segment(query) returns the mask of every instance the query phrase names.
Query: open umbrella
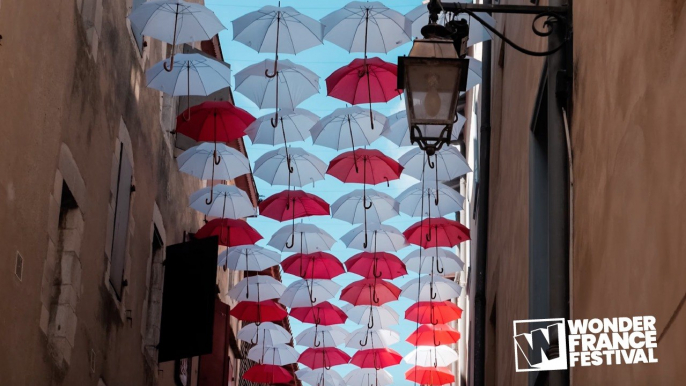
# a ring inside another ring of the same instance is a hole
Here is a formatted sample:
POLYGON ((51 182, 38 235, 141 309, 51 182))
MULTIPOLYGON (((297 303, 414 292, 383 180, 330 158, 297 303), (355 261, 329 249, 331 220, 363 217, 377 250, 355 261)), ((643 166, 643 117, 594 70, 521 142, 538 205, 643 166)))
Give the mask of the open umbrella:
POLYGON ((315 252, 310 254, 306 254, 296 253, 283 260, 281 264, 284 272, 306 279, 331 279, 345 273, 345 268, 338 258, 328 253, 322 252, 315 252))
POLYGON ((370 252, 381 251, 397 251, 409 245, 400 231, 390 225, 380 224, 371 224, 366 230, 363 224, 353 229, 341 237, 341 241, 345 243, 348 248, 370 252))
POLYGON ((399 216, 399 204, 394 198, 387 194, 371 189, 361 190, 363 189, 357 189, 342 196, 334 202, 331 206, 332 217, 354 224, 359 224, 364 223, 366 219, 373 223, 380 223, 394 217, 399 216))
POLYGON ((348 272, 355 273, 363 277, 370 278, 372 277, 391 280, 407 274, 405 264, 396 256, 392 254, 384 252, 361 252, 348 259, 345 263, 348 272))
POLYGON ((284 290, 280 300, 281 303, 288 307, 303 307, 312 306, 335 297, 341 286, 331 280, 319 279, 312 279, 308 280, 300 279, 293 282, 284 290))
POLYGON ((322 347, 320 348, 307 348, 299 357, 297 361, 312 369, 326 368, 327 370, 334 366, 350 363, 350 356, 341 350, 333 347, 322 347))
POLYGON ((446 324, 427 324, 421 326, 406 339, 407 342, 415 346, 429 346, 450 345, 456 343, 460 337, 460 333, 455 329, 446 324))
POLYGON ((246 325, 237 332, 236 338, 246 342, 250 342, 252 344, 261 344, 263 339, 265 340, 265 344, 270 346, 282 343, 288 343, 292 340, 292 336, 286 329, 279 325, 271 322, 258 323, 253 323, 246 325))
POLYGON ((314 144, 338 150, 353 148, 353 153, 356 146, 368 146, 381 136, 381 130, 373 131, 374 123, 382 127, 387 127, 387 118, 382 114, 372 110, 365 110, 357 106, 350 106, 352 107, 338 108, 332 113, 324 117, 310 129, 314 144))
POLYGON ((256 211, 251 200, 245 191, 235 186, 219 184, 203 188, 190 195, 189 206, 194 209, 208 216, 223 218, 237 219, 254 216, 256 211))
POLYGON ((431 386, 437 386, 455 383, 455 376, 448 367, 438 367, 430 366, 426 367, 422 366, 415 366, 408 370, 405 374, 406 379, 422 385, 431 386))
POLYGON ((394 331, 385 329, 370 329, 366 327, 363 327, 352 332, 346 339, 346 347, 357 349, 378 348, 384 348, 399 342, 400 338, 398 333, 394 331))
POLYGON ((360 368, 353 370, 346 375, 344 379, 347 385, 360 386, 388 386, 393 384, 393 377, 389 372, 383 369, 365 368, 360 368))
POLYGON ((390 282, 379 279, 374 278, 370 279, 363 279, 352 283, 346 286, 341 292, 340 299, 356 306, 361 305, 382 305, 397 300, 401 292, 399 288, 390 282))
POLYGON ((302 331, 296 338, 297 345, 313 348, 314 347, 335 347, 345 343, 348 332, 339 326, 321 326, 317 325, 317 326, 310 327, 302 331))
POLYGON ((423 181, 445 181, 454 179, 462 176, 472 171, 464 157, 455 146, 446 146, 437 151, 433 156, 428 156, 424 151, 417 147, 402 155, 399 160, 400 164, 404 167, 403 173, 423 181))
POLYGON ((421 324, 445 324, 457 320, 461 317, 462 311, 456 304, 450 301, 424 301, 413 304, 405 312, 405 319, 421 324))
MULTIPOLYGON (((221 31, 226 29, 213 12, 201 4, 188 2, 181 0, 150 0, 139 5, 128 17, 134 30, 142 35, 149 36, 167 43, 171 44, 172 50, 171 62, 174 63, 174 47, 179 44, 188 43, 198 41, 210 40, 221 31)), ((173 70, 173 63, 171 67, 164 67, 169 71, 173 70)))
POLYGON ((244 278, 228 291, 228 296, 232 299, 239 301, 243 301, 243 300, 260 302, 262 300, 276 299, 280 298, 286 288, 283 284, 270 276, 262 275, 257 275, 252 277, 249 276, 244 278))
POLYGON ((410 226, 403 234, 409 243, 421 246, 422 248, 439 247, 452 247, 470 239, 469 229, 457 221, 451 220, 444 218, 427 218, 410 226))
POLYGON ((351 321, 358 324, 365 324, 366 322, 368 328, 387 328, 399 324, 399 316, 391 307, 384 306, 363 305, 365 306, 355 306, 345 310, 346 313, 351 321))
POLYGON ((408 270, 426 274, 432 272, 440 274, 448 274, 462 271, 464 264, 457 255, 449 250, 441 248, 433 248, 429 249, 417 249, 408 254, 403 260, 408 270))
POLYGON ((297 363, 299 354, 293 347, 286 344, 277 344, 272 346, 260 345, 256 345, 250 349, 247 356, 251 360, 263 364, 271 364, 281 366, 297 363))
POLYGON ((369 368, 380 369, 396 365, 400 363, 403 357, 395 351, 389 348, 375 348, 373 349, 369 349, 357 351, 353 356, 350 362, 355 365, 361 368, 369 368))
MULTIPOLYGON (((233 180, 240 176, 250 173, 250 164, 247 158, 239 151, 222 144, 202 143, 198 145, 190 148, 177 157, 177 162, 180 171, 204 180, 233 180), (219 164, 214 161, 219 159, 219 164)), ((211 189, 211 196, 214 191, 211 189)))
POLYGON ((228 101, 207 101, 195 106, 191 106, 188 110, 188 115, 184 112, 177 117, 176 133, 184 135, 196 141, 205 142, 221 142, 226 143, 243 137, 246 133, 246 129, 256 120, 251 114, 228 101), (188 120, 184 119, 185 115, 193 117, 188 120))
POLYGON ((283 320, 288 315, 284 307, 272 299, 258 302, 252 301, 241 301, 231 308, 230 315, 235 317, 240 320, 246 322, 252 322, 257 324, 261 324, 264 322, 270 322, 283 320))
POLYGON ((323 301, 313 306, 305 307, 298 307, 291 309, 290 314, 292 317, 304 323, 309 323, 323 326, 327 326, 346 323, 347 315, 341 309, 327 301, 323 301))
POLYGON ((315 386, 345 386, 345 383, 343 379, 336 371, 322 367, 323 368, 315 369, 303 368, 295 372, 297 376, 302 382, 315 386))
POLYGON ((325 178, 327 167, 325 163, 315 156, 301 148, 291 147, 268 151, 255 161, 255 169, 253 175, 272 185, 302 187, 310 183, 314 183, 325 178))
POLYGON ((321 215, 328 215, 330 211, 328 203, 316 195, 302 191, 292 191, 289 189, 270 196, 259 204, 260 211, 260 215, 280 221, 292 220, 292 230, 295 231, 295 219, 298 218, 321 215))
POLYGON ((462 287, 455 282, 438 275, 424 275, 409 281, 401 287, 402 292, 400 296, 416 301, 427 301, 434 300, 438 301, 449 300, 460 296, 462 292, 462 287))
MULTIPOLYGON (((407 117, 407 111, 403 110, 388 117, 388 126, 383 130, 382 135, 400 147, 409 146, 413 146, 410 139, 410 132, 407 117)), ((457 113, 457 120, 453 125, 451 141, 457 141, 467 118, 457 113)))
POLYGON ((327 232, 316 226, 311 224, 299 224, 295 224, 295 229, 292 229, 291 226, 284 226, 275 232, 267 244, 283 252, 294 252, 299 251, 307 254, 322 251, 330 250, 336 241, 327 232))
POLYGON ((230 247, 245 245, 252 245, 263 238, 258 232, 245 221, 224 218, 220 218, 209 221, 194 234, 198 238, 205 238, 215 236, 219 236, 219 245, 230 247))
POLYGON ((273 384, 289 384, 293 379, 293 377, 287 370, 280 366, 267 364, 257 364, 248 369, 243 375, 242 378, 248 381, 256 383, 273 384))
POLYGON ((420 346, 405 356, 403 359, 406 363, 418 366, 429 367, 445 367, 458 360, 458 355, 456 351, 447 346, 420 346))
POLYGON ((420 182, 403 191, 397 198, 401 212, 413 217, 441 217, 453 214, 462 210, 465 198, 456 191, 443 184, 438 184, 438 188, 428 187, 423 187, 424 183, 420 182))
POLYGON ((297 108, 295 109, 281 109, 280 114, 279 121, 281 128, 280 132, 272 127, 270 120, 273 119, 273 115, 269 114, 259 117, 252 123, 248 127, 245 132, 251 140, 253 144, 264 144, 274 146, 293 142, 304 141, 311 136, 310 130, 313 125, 319 120, 318 116, 304 109, 297 108))
POLYGON ((272 267, 280 263, 280 256, 278 253, 256 245, 240 245, 242 246, 230 247, 224 252, 220 254, 219 265, 225 264, 228 269, 243 271, 255 271, 259 272, 272 267))

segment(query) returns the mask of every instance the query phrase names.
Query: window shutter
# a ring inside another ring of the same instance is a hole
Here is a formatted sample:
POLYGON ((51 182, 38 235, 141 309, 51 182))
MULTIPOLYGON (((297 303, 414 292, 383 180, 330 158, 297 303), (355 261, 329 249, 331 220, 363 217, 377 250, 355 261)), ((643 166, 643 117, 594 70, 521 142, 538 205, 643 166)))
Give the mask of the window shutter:
MULTIPOLYGON (((141 30, 139 30, 132 25, 131 24, 131 29, 137 45, 140 52, 142 55, 143 48, 143 44, 144 38, 141 30)), ((146 0, 133 0, 132 3, 132 12, 139 6, 144 3, 145 3, 146 0)))
POLYGON ((132 175, 132 167, 126 152, 122 146, 120 153, 120 161, 118 177, 116 203, 115 210, 113 244, 112 245, 110 275, 110 281, 118 297, 121 298, 123 288, 128 227, 131 189, 132 175))

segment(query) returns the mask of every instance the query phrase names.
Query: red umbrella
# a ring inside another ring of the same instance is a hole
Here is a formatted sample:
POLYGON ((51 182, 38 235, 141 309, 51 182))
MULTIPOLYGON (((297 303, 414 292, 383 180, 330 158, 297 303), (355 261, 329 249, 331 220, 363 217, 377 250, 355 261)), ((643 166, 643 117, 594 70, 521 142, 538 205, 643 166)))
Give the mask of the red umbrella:
POLYGON ((307 348, 299 357, 297 361, 312 369, 326 368, 327 370, 334 366, 350 363, 350 356, 338 348, 332 347, 323 347, 321 348, 307 348))
POLYGON ((412 225, 403 233, 409 243, 419 245, 424 248, 437 247, 453 247, 465 241, 470 240, 469 229, 457 221, 447 219, 442 218, 427 218, 412 225))
POLYGON ((265 216, 280 221, 285 221, 305 217, 319 215, 326 215, 330 214, 329 204, 318 196, 298 190, 286 190, 269 197, 259 204, 260 215, 265 216))
POLYGON ((252 245, 263 238, 258 232, 245 221, 225 218, 211 220, 199 229, 195 235, 198 238, 205 238, 213 236, 218 236, 220 245, 230 247, 242 245, 252 245))
POLYGON ((455 377, 448 367, 427 367, 415 366, 406 372, 405 376, 407 380, 415 382, 422 385, 438 386, 448 384, 455 382, 455 377))
POLYGON ((398 179, 402 172, 403 168, 399 163, 375 149, 358 149, 355 151, 350 151, 340 154, 331 161, 327 170, 327 174, 331 175, 345 183, 356 183, 371 184, 375 185, 380 183, 398 179), (359 172, 358 164, 363 163, 363 170, 359 172))
POLYGON ((355 273, 364 277, 370 278, 374 277, 384 279, 393 279, 408 274, 405 265, 396 255, 384 252, 363 252, 355 255, 346 261, 345 264, 348 272, 355 273))
POLYGON ((256 383, 273 384, 288 384, 293 380, 293 376, 286 370, 282 367, 274 365, 264 364, 256 364, 243 374, 243 378, 248 381, 256 383))
POLYGON ((328 253, 322 252, 316 252, 309 254, 298 253, 290 256, 282 261, 281 264, 284 272, 306 279, 331 279, 345 273, 345 268, 338 258, 328 253))
POLYGON ((354 105, 357 104, 375 102, 387 102, 401 94, 401 91, 397 89, 397 65, 386 62, 377 57, 366 59, 355 59, 347 65, 338 69, 334 72, 326 79, 327 91, 327 95, 347 102, 354 105))
POLYGON ((396 286, 389 282, 382 280, 378 280, 374 278, 356 281, 350 284, 343 289, 341 294, 340 299, 345 301, 355 306, 360 305, 371 305, 378 306, 393 301, 398 300, 401 290, 396 286))
POLYGON ((278 321, 283 319, 288 315, 284 307, 280 304, 273 300, 266 300, 261 302, 249 301, 242 301, 236 304, 230 311, 230 315, 235 317, 240 320, 247 322, 255 322, 257 323, 278 321))
POLYGON ((227 101, 207 101, 195 106, 192 106, 177 117, 177 121, 176 132, 184 135, 196 141, 203 142, 222 142, 227 143, 236 139, 243 137, 248 126, 256 120, 251 114, 227 101), (193 117, 189 121, 185 118, 186 112, 193 117))
POLYGON ((314 306, 308 307, 296 307, 291 309, 290 314, 291 316, 304 323, 309 323, 326 326, 345 323, 347 316, 341 309, 327 301, 325 301, 314 306))
POLYGON ((421 326, 406 339, 407 342, 416 346, 434 346, 454 344, 460 339, 460 333, 455 329, 446 324, 438 324, 434 325, 430 324, 426 324, 421 326))
POLYGON ((374 349, 362 350, 356 352, 353 356, 350 362, 351 363, 361 368, 371 368, 380 369, 399 364, 402 360, 402 356, 394 350, 387 348, 378 348, 374 349))
POLYGON ((462 310, 456 304, 450 301, 435 302, 429 301, 415 303, 405 311, 405 319, 422 324, 444 324, 461 318, 462 310))

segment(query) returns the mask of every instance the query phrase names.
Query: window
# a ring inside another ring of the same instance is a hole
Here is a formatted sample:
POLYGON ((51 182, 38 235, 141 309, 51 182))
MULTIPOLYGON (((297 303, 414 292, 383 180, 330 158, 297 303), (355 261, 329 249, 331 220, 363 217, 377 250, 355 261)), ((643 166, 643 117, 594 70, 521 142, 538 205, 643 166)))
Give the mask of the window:
POLYGON ((164 242, 160 233, 156 225, 153 225, 153 231, 151 247, 151 256, 148 268, 149 275, 147 285, 147 292, 143 312, 145 316, 144 323, 144 350, 148 355, 148 360, 151 360, 151 366, 157 363, 156 347, 159 342, 160 324, 162 304, 164 269, 163 263, 164 259, 164 242))
POLYGON ((119 154, 119 165, 116 189, 116 198, 114 210, 114 222, 112 244, 111 257, 110 276, 109 280, 119 300, 121 300, 123 290, 127 283, 124 277, 126 256, 130 202, 130 196, 132 189, 132 179, 133 173, 132 166, 123 144, 121 144, 119 154))

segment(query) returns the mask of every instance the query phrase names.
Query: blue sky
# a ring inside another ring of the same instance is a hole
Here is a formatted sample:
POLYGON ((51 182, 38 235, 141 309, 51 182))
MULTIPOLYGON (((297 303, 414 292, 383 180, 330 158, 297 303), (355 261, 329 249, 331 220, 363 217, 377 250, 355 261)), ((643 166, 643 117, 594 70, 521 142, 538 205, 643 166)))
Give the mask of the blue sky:
MULTIPOLYGON (((350 53, 326 41, 322 46, 315 47, 296 55, 280 55, 280 59, 288 59, 312 70, 320 76, 320 94, 313 96, 298 106, 323 117, 337 108, 346 106, 345 102, 326 96, 325 78, 335 70, 347 64, 355 58, 363 57, 362 53, 350 53)), ((231 64, 234 74, 248 66, 268 58, 273 60, 274 54, 259 54, 247 46, 232 40, 233 35, 231 21, 247 13, 266 5, 276 5, 277 1, 206 0, 206 6, 213 10, 228 29, 219 34, 225 61, 231 64)), ((283 0, 281 6, 292 6, 302 13, 318 20, 329 13, 346 5, 348 0, 283 0)), ((342 195, 362 187, 358 184, 344 184, 328 175, 325 180, 317 182, 314 189, 311 184, 302 189, 318 195, 331 204, 342 195)), ((303 220, 317 225, 337 239, 353 227, 349 224, 326 215, 303 220)), ((282 223, 263 217, 248 220, 265 237, 259 244, 264 246, 276 230, 290 222, 282 223)), ((400 333, 401 342, 391 347, 403 356, 414 348, 403 340, 416 328, 415 324, 404 320, 394 329, 400 333)), ((418 182, 414 178, 403 176, 400 180, 391 182, 390 187, 380 184, 374 188, 395 197, 408 187, 418 182)), ((340 152, 314 145, 309 141, 291 144, 306 149, 327 163, 340 152)), ((411 148, 399 148, 382 136, 371 147, 382 151, 396 160, 411 148)), ((273 109, 260 111, 250 100, 238 93, 234 93, 236 105, 247 110, 256 117, 269 113, 273 113, 273 109)), ((404 110, 404 100, 396 98, 387 103, 373 105, 375 110, 388 115, 404 110)), ((421 4, 421 0, 388 0, 386 5, 404 14, 421 4)), ((404 372, 412 366, 403 363, 387 369, 394 376, 394 385, 408 385, 413 383, 404 380, 404 372)), ((412 43, 408 43, 386 54, 369 54, 397 64, 397 57, 408 53, 412 43)), ((384 222, 402 231, 420 219, 402 215, 384 222)), ((275 147, 260 145, 251 145, 246 138, 248 154, 253 163, 259 156, 275 147)), ((339 240, 330 252, 343 261, 359 251, 347 249, 339 240)), ((259 193, 265 197, 284 190, 283 186, 272 186, 256 178, 259 193)), ((413 303, 402 297, 400 301, 389 303, 402 317, 405 309, 413 303)), ((336 278, 337 283, 343 286, 360 279, 356 274, 346 274, 336 278)), ((291 319, 294 336, 310 325, 291 319)), ((343 376, 356 367, 351 365, 333 367, 343 376)), ((404 277, 396 279, 393 283, 400 286, 417 275, 412 273, 404 277)), ((362 326, 349 322, 343 327, 351 331, 362 326)), ((298 278, 285 274, 283 280, 287 285, 298 278)), ((402 258, 415 247, 408 247, 396 254, 402 258)), ((334 299, 332 303, 341 306, 347 303, 334 299)), ((355 350, 340 347, 351 355, 355 350)), ((305 349, 301 346, 295 346, 300 353, 305 349)))

